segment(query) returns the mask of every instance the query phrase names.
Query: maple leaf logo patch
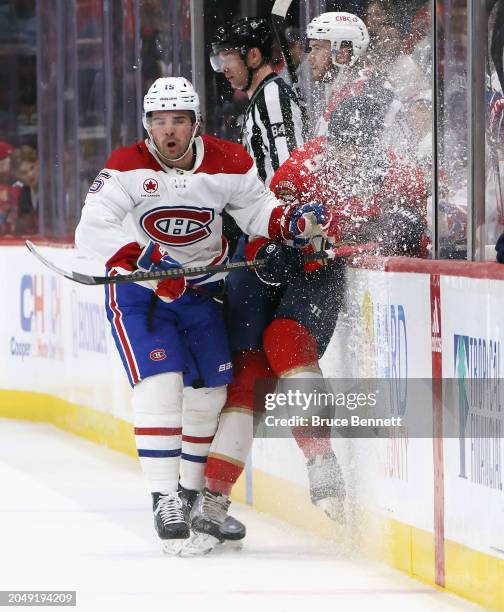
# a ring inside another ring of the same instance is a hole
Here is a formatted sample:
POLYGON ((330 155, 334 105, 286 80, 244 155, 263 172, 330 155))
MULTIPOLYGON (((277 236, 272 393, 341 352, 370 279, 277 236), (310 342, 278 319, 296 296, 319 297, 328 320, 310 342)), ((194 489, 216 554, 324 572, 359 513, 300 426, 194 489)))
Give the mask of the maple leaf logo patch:
POLYGON ((156 179, 151 178, 144 180, 143 187, 144 191, 150 194, 155 193, 158 189, 158 183, 156 179))

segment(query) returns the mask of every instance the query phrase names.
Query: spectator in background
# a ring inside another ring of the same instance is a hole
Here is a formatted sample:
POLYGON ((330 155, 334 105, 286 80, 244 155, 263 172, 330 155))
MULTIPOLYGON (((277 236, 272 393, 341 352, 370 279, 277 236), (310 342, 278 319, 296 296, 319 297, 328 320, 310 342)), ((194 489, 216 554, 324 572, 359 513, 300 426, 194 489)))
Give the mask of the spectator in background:
POLYGON ((19 182, 15 184, 18 189, 18 201, 16 218, 15 223, 15 232, 18 234, 32 234, 37 232, 38 226, 38 206, 39 184, 39 167, 37 153, 32 147, 24 145, 12 152, 12 163, 13 171, 19 182))
POLYGON ((14 149, 8 142, 0 142, 0 235, 11 234, 14 229, 18 191, 12 184, 13 183, 11 157, 14 149))
POLYGON ((368 4, 365 20, 366 26, 367 26, 370 38, 369 52, 373 51, 375 48, 377 40, 377 35, 383 25, 390 19, 391 5, 387 0, 374 0, 368 4))
POLYGON ((415 97, 431 87, 425 70, 419 66, 412 56, 403 52, 403 41, 404 33, 401 28, 390 22, 383 25, 379 33, 381 44, 380 52, 376 51, 375 58, 380 57, 378 69, 382 71, 403 104, 407 103, 415 97))
POLYGON ((431 4, 430 0, 428 0, 420 3, 412 17, 411 24, 408 30, 408 32, 403 42, 404 50, 407 53, 414 53, 415 48, 418 44, 429 37, 431 29, 431 4))
POLYGON ((0 184, 9 184, 12 182, 11 161, 11 156, 14 150, 13 146, 6 142, 0 142, 0 184))

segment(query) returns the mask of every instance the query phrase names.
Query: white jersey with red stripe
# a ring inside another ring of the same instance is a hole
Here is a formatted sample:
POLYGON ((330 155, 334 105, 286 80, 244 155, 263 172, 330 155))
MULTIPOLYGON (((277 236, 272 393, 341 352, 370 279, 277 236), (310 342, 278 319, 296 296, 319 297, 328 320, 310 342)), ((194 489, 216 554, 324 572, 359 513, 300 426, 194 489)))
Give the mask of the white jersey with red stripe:
MULTIPOLYGON (((185 266, 204 266, 225 262, 227 258, 227 243, 222 234, 222 220, 221 213, 225 210, 232 215, 242 231, 247 234, 269 236, 268 227, 273 210, 279 203, 259 178, 253 160, 241 145, 205 135, 195 140, 195 163, 191 170, 174 169, 163 164, 147 141, 118 149, 113 153, 89 189, 75 237, 77 246, 106 265, 122 249, 133 242, 144 245, 152 240, 163 246, 170 256, 185 266)), ((192 283, 212 282, 221 279, 223 274, 191 279, 192 283)))

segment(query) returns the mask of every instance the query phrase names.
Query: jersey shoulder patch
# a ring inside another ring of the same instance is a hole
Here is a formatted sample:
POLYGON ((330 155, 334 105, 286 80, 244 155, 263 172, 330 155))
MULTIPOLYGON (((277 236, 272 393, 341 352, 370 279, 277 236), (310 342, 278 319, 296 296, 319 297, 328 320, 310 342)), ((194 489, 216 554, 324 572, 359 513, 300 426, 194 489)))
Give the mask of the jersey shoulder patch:
POLYGON ((204 145, 204 156, 201 164, 195 173, 218 174, 245 174, 250 170, 253 165, 253 160, 242 145, 229 141, 211 136, 205 135, 202 138, 204 145))
POLYGON ((130 171, 140 169, 147 169, 155 171, 162 171, 161 167, 154 157, 150 153, 144 141, 140 141, 129 146, 119 148, 113 151, 105 165, 106 169, 116 170, 120 172, 130 171))

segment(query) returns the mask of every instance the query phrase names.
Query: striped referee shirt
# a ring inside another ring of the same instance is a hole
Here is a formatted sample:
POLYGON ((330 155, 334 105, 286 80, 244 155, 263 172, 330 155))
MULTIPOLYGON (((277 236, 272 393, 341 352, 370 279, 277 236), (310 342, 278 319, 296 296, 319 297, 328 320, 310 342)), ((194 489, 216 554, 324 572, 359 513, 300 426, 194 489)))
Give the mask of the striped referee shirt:
POLYGON ((276 73, 269 73, 261 83, 252 96, 244 116, 242 131, 242 143, 255 161, 261 179, 269 186, 272 178, 279 166, 289 158, 292 151, 303 144, 302 127, 302 116, 299 104, 295 93, 276 73))

